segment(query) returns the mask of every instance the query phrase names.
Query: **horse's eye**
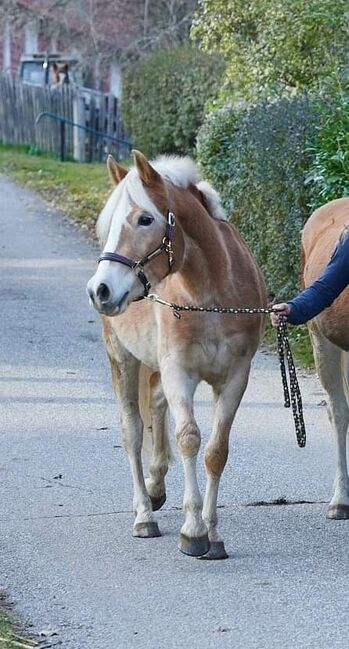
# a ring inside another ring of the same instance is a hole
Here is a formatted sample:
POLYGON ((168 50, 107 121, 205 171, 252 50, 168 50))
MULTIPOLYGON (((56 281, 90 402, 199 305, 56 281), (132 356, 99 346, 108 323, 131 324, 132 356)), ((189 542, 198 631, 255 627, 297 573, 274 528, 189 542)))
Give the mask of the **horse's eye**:
POLYGON ((144 215, 141 215, 138 220, 138 225, 141 226, 149 226, 154 221, 153 217, 144 215))

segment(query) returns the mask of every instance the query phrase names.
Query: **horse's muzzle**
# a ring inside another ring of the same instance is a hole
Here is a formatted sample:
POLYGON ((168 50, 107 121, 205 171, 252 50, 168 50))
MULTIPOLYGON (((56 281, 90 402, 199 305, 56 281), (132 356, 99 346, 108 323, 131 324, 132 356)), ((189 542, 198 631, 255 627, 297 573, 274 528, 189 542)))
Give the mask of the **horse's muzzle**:
POLYGON ((124 311, 127 305, 127 299, 130 291, 125 292, 120 299, 116 301, 109 286, 105 283, 100 283, 95 291, 93 289, 88 283, 87 288, 87 293, 95 309, 101 314, 109 316, 114 316, 124 311))

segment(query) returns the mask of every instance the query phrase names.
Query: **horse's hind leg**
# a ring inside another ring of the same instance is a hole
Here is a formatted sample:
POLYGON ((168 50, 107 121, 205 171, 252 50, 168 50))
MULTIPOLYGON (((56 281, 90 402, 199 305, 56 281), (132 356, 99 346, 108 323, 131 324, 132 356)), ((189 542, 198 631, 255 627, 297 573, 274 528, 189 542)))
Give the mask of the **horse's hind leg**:
POLYGON ((250 359, 244 358, 239 361, 237 359, 233 365, 234 373, 229 382, 223 386, 214 386, 215 405, 213 430, 205 449, 205 464, 207 479, 203 510, 203 518, 207 526, 210 544, 210 550, 202 559, 224 559, 228 557, 222 540, 218 532, 217 502, 220 479, 228 457, 229 435, 234 417, 247 385, 250 368, 250 359))
POLYGON ((140 373, 140 401, 141 413, 144 425, 143 452, 149 462, 149 477, 145 480, 147 491, 151 499, 152 505, 154 511, 160 509, 166 500, 165 478, 171 458, 171 450, 168 436, 167 413, 167 402, 163 391, 159 372, 154 372, 142 365, 140 373))
POLYGON ((328 414, 334 430, 335 448, 335 468, 334 493, 327 512, 327 517, 333 519, 349 519, 349 485, 347 468, 346 445, 346 439, 349 420, 349 410, 345 392, 345 386, 341 358, 347 355, 316 331, 311 330, 311 336, 316 366, 321 382, 328 395, 328 414))
POLYGON ((134 491, 133 506, 135 518, 132 536, 146 538, 160 536, 159 528, 153 517, 152 504, 146 489, 143 471, 141 455, 143 436, 143 424, 138 405, 138 385, 139 363, 133 356, 124 350, 113 348, 112 354, 106 345, 111 366, 113 384, 115 392, 120 404, 123 440, 124 447, 128 455, 133 481, 134 491))

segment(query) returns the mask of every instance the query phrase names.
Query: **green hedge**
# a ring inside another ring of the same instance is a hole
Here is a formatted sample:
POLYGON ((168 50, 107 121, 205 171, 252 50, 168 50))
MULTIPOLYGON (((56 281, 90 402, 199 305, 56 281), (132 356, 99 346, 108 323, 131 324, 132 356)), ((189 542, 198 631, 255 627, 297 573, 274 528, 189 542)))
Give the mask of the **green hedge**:
POLYGON ((125 123, 130 132, 135 147, 141 149, 147 156, 153 156, 159 153, 168 153, 191 154, 194 149, 197 130, 203 121, 205 113, 205 104, 216 96, 220 85, 224 67, 221 57, 206 54, 195 49, 183 46, 178 48, 159 52, 149 57, 146 61, 136 65, 126 75, 124 81, 122 110, 125 123))
POLYGON ((273 103, 263 101, 253 106, 241 106, 237 108, 224 108, 209 114, 199 132, 197 151, 198 159, 203 172, 221 194, 225 206, 239 230, 248 243, 265 275, 270 294, 280 299, 290 298, 299 286, 300 265, 299 258, 301 229, 310 212, 309 205, 311 188, 304 181, 310 162, 311 154, 307 147, 307 142, 315 137, 315 126, 318 119, 318 111, 305 95, 292 98, 283 98, 273 103))
POLYGON ((327 88, 319 104, 319 110, 321 114, 321 120, 316 129, 316 135, 309 150, 312 157, 306 183, 310 184, 311 198, 311 207, 315 208, 329 201, 342 196, 349 196, 349 81, 345 83, 333 83, 331 88, 327 88))
POLYGON ((325 80, 337 76, 339 68, 348 71, 348 0, 199 0, 190 35, 203 49, 222 53, 227 63, 220 99, 232 100, 241 99, 252 101, 265 96, 278 98, 281 94, 320 88, 325 80))

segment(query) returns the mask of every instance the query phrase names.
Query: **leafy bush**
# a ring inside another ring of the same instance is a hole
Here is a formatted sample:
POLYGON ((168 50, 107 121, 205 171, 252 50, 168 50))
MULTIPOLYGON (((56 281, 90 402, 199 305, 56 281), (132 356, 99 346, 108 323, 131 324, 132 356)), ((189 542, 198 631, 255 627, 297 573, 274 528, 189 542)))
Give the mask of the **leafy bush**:
POLYGON ((224 55, 227 65, 221 96, 230 101, 240 98, 252 100, 262 96, 279 96, 283 92, 303 89, 318 88, 324 79, 330 76, 341 67, 347 67, 349 46, 348 41, 348 0, 281 0, 200 0, 191 31, 192 37, 207 51, 219 51, 224 55))
POLYGON ((192 154, 197 131, 204 118, 204 108, 207 101, 215 97, 221 82, 224 65, 220 56, 209 55, 192 48, 182 46, 175 49, 158 52, 131 69, 125 77, 123 95, 123 114, 126 126, 130 130, 134 145, 149 156, 162 153, 192 154))
POLYGON ((304 182, 310 155, 306 149, 306 141, 314 135, 317 112, 306 96, 283 98, 271 104, 265 100, 253 106, 241 106, 237 108, 224 108, 209 114, 199 132, 198 141, 198 160, 205 175, 221 194, 225 207, 252 250, 265 275, 270 293, 281 299, 289 298, 299 286, 299 272, 300 232, 305 221, 309 216, 310 189, 304 182))
POLYGON ((322 118, 316 129, 316 133, 310 149, 312 160, 307 178, 311 193, 311 206, 315 208, 331 200, 344 196, 349 196, 349 86, 348 81, 346 85, 338 84, 331 88, 326 88, 325 96, 319 101, 319 110, 322 118))

